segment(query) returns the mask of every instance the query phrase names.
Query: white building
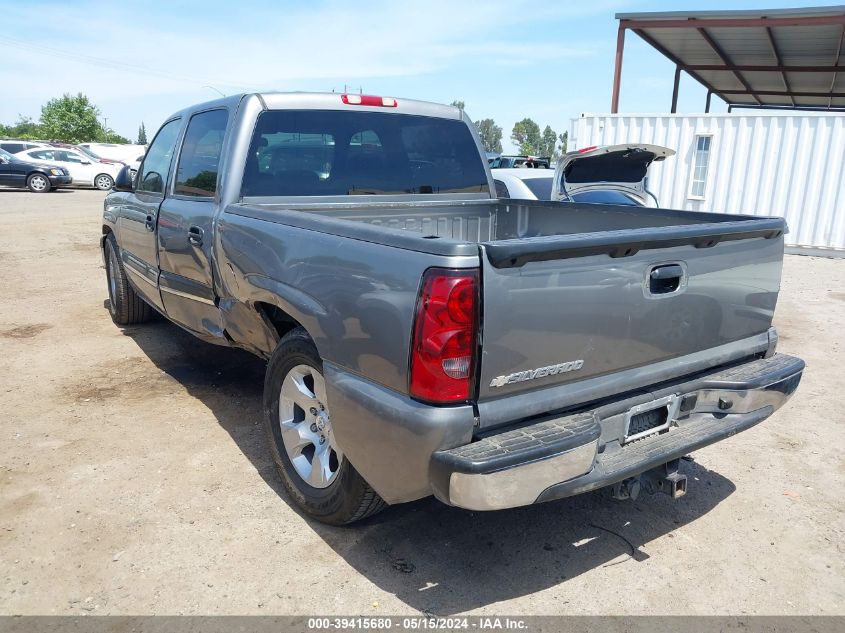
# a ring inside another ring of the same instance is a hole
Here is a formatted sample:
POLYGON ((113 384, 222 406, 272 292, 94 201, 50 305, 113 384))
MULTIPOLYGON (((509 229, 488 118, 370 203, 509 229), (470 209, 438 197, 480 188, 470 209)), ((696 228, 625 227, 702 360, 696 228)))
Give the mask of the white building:
POLYGON ((570 150, 591 146, 627 143, 650 143, 676 149, 677 155, 652 166, 649 173, 649 188, 657 197, 662 207, 700 211, 780 216, 787 220, 790 231, 785 240, 790 250, 816 254, 845 256, 845 114, 755 110, 746 113, 686 115, 674 114, 585 114, 572 120, 570 150))

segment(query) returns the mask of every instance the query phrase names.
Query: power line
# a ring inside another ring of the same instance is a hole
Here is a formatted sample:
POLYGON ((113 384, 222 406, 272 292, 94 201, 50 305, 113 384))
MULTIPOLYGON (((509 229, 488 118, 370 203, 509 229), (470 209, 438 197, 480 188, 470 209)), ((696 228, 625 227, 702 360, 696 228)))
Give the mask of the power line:
POLYGON ((249 91, 250 87, 236 84, 217 78, 194 75, 184 75, 155 69, 131 63, 121 62, 93 56, 81 54, 5 36, 0 36, 0 45, 14 48, 38 54, 70 60, 89 65, 103 67, 115 70, 120 70, 177 81, 195 83, 199 85, 210 83, 238 89, 249 91))

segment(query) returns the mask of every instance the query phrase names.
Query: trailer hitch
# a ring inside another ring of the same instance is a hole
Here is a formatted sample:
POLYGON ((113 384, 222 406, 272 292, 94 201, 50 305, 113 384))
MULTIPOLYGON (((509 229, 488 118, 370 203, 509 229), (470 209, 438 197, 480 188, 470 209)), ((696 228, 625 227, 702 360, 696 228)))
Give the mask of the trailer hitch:
POLYGON ((636 500, 642 489, 651 494, 662 492, 676 499, 684 495, 687 489, 687 476, 679 472, 680 459, 676 459, 645 472, 640 475, 628 478, 613 485, 611 493, 613 498, 619 500, 636 500))

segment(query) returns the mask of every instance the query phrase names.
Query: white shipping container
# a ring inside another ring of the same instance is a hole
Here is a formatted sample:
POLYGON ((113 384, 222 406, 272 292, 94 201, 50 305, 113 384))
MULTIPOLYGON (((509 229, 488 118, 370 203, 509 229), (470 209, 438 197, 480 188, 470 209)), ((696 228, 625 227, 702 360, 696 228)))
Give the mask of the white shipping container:
POLYGON ((652 166, 649 172, 649 189, 655 193, 661 206, 678 209, 785 217, 789 226, 787 246, 811 249, 838 249, 830 255, 845 255, 845 117, 841 114, 781 112, 762 114, 729 114, 677 115, 654 114, 584 115, 572 120, 570 151, 590 146, 629 143, 651 143, 675 149, 676 155, 652 166))

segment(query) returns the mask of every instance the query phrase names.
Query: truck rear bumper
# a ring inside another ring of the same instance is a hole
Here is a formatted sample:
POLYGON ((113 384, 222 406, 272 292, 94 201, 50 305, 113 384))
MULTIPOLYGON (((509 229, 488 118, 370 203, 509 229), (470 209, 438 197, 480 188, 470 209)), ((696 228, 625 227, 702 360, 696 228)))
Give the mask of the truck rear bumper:
POLYGON ((492 510, 526 505, 570 496, 619 482, 737 433, 761 422, 786 402, 798 386, 804 367, 802 359, 776 353, 772 358, 758 359, 672 383, 666 383, 624 399, 599 405, 586 411, 545 419, 492 435, 466 445, 433 453, 430 471, 431 485, 435 496, 445 503, 473 510, 492 510))

